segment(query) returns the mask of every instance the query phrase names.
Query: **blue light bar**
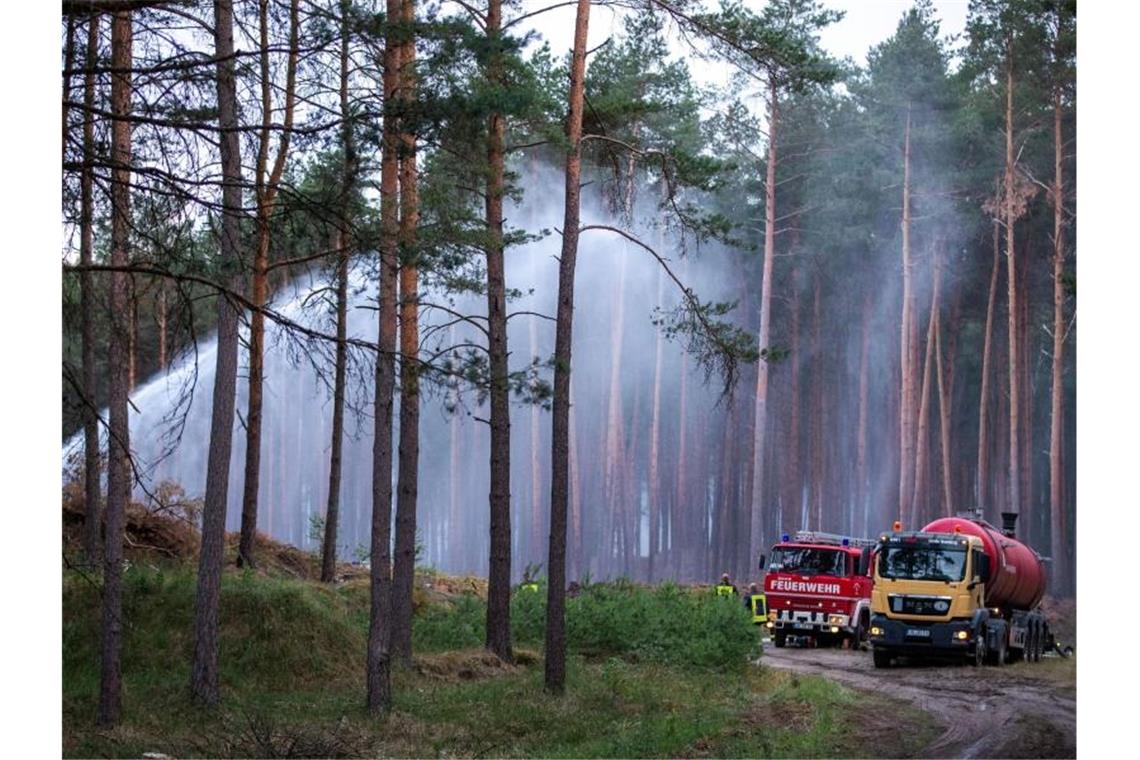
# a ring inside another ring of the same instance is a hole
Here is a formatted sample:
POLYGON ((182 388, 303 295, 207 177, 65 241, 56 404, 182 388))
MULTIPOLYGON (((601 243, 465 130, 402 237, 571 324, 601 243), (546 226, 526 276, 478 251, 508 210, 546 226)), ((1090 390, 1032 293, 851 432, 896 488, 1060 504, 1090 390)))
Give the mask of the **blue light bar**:
POLYGON ((842 540, 842 546, 847 547, 850 545, 850 539, 846 537, 845 536, 842 540))
POLYGON ((787 542, 791 539, 790 538, 789 534, 786 533, 782 535, 781 541, 783 542, 787 542))

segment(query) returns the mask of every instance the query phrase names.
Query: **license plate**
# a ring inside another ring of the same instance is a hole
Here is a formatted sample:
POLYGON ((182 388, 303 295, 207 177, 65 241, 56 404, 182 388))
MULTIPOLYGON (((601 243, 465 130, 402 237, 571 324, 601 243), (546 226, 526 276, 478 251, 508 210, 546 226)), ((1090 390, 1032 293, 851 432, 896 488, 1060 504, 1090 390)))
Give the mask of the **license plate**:
POLYGON ((794 629, 801 630, 812 630, 813 626, 810 624, 798 623, 794 625, 794 629))
POLYGON ((906 635, 909 637, 913 637, 930 638, 930 629, 919 629, 909 628, 906 635))

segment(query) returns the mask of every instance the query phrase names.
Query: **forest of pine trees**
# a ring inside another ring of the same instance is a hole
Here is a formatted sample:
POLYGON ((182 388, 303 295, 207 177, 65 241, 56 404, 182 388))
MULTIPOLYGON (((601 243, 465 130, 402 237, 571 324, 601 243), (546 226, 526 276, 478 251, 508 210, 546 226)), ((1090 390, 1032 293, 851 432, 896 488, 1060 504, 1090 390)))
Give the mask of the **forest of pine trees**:
POLYGON ((931 0, 917 0, 861 66, 828 54, 819 35, 842 16, 816 0, 704 3, 693 0, 576 1, 574 51, 549 48, 537 33, 546 3, 388 0, 88 0, 63 3, 63 431, 66 477, 80 479, 87 513, 82 565, 103 574, 101 725, 120 720, 122 522, 129 500, 168 510, 173 495, 199 506, 201 536, 190 691, 205 706, 219 701, 218 609, 225 531, 241 532, 238 563, 257 567, 256 530, 323 555, 323 581, 334 581, 336 560, 368 560, 372 579, 366 703, 375 712, 391 708, 390 667, 411 660, 412 575, 417 563, 489 578, 486 648, 511 661, 510 592, 529 564, 549 580, 546 688, 565 689, 564 592, 571 580, 624 577, 643 582, 755 578, 756 557, 784 533, 806 528, 873 537, 899 519, 910 528, 962 510, 1020 513, 1019 534, 1050 560, 1050 594, 1075 594, 1076 0, 971 0, 963 38, 946 39, 931 0), (586 36, 601 7, 620 9, 613 36, 589 50, 586 36), (714 86, 697 73, 709 61, 729 74, 714 86))

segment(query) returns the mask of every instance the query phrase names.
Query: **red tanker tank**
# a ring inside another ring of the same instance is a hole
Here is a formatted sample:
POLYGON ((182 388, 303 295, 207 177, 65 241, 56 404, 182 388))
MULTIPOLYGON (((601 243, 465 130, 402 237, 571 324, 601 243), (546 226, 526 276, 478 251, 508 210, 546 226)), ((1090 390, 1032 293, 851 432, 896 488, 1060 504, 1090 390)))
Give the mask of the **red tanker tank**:
POLYGON ((953 517, 935 520, 923 528, 923 532, 942 533, 953 533, 957 531, 980 538, 985 552, 990 558, 990 579, 986 586, 986 607, 1033 610, 1044 595, 1046 584, 1046 575, 1043 561, 1034 550, 985 521, 953 517))

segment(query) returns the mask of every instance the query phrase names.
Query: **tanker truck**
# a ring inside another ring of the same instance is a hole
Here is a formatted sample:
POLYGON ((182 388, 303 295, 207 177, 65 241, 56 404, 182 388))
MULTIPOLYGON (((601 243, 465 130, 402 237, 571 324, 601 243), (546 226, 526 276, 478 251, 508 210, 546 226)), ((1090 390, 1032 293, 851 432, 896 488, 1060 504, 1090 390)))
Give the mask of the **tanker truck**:
POLYGON ((1022 659, 1039 662, 1041 655, 1055 646, 1046 619, 1037 607, 1045 591, 1045 569, 1040 555, 1015 538, 1016 513, 1002 513, 1003 527, 999 530, 975 513, 967 513, 936 520, 918 532, 904 532, 896 521, 893 532, 880 536, 874 575, 869 636, 875 668, 889 667, 895 657, 964 659, 973 665, 999 665, 1022 659))

